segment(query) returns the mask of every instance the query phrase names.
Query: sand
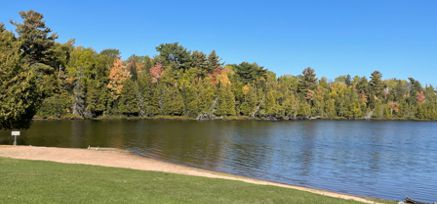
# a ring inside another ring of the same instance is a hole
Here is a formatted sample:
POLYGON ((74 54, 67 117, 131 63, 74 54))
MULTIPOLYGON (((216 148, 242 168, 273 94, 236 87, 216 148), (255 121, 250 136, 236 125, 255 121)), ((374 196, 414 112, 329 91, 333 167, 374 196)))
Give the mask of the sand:
POLYGON ((62 163, 75 164, 82 164, 133 169, 139 170, 172 173, 185 175, 224 179, 241 181, 254 184, 275 186, 299 190, 336 198, 358 201, 364 203, 376 203, 376 202, 355 196, 296 186, 277 183, 260 180, 211 171, 179 165, 139 156, 135 155, 124 150, 111 148, 93 148, 89 149, 67 148, 44 147, 24 146, 14 146, 0 145, 0 157, 5 157, 9 158, 33 160, 49 161, 62 163))

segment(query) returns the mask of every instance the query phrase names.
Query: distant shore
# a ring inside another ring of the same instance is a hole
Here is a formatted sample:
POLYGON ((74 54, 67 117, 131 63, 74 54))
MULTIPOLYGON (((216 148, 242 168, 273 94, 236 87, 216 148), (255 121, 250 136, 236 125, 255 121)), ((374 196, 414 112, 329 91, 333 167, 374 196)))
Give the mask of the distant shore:
POLYGON ((42 117, 36 116, 32 119, 35 121, 45 121, 68 120, 118 120, 122 119, 131 120, 164 120, 187 121, 215 121, 213 120, 222 121, 312 121, 316 120, 327 121, 404 121, 427 122, 437 122, 437 120, 430 120, 408 119, 380 119, 374 118, 370 119, 360 118, 356 119, 338 118, 323 118, 319 117, 309 118, 265 118, 242 116, 233 116, 219 117, 208 119, 204 119, 200 120, 192 117, 184 116, 165 116, 143 117, 131 117, 120 115, 116 115, 112 116, 103 116, 95 118, 88 118, 72 117, 74 116, 68 117, 42 117))
POLYGON ((186 175, 239 181, 261 185, 267 185, 288 188, 312 193, 330 197, 356 201, 364 203, 376 203, 376 202, 363 198, 355 196, 296 186, 277 183, 249 178, 195 168, 179 165, 148 158, 138 156, 123 150, 111 148, 97 148, 85 149, 65 148, 45 147, 23 146, 16 146, 0 145, 0 157, 4 157, 18 159, 50 161, 62 163, 77 164, 82 164, 132 169, 148 171, 153 171, 186 175))

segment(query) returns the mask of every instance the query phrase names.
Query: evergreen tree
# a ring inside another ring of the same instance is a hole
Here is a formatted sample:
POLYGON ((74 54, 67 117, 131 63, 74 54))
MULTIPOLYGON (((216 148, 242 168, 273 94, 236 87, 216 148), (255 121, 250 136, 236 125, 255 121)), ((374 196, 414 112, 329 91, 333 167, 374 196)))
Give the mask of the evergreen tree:
POLYGON ((162 94, 161 97, 160 102, 161 100, 160 107, 160 111, 162 115, 164 115, 179 116, 183 114, 184 110, 184 103, 183 98, 177 87, 173 86, 163 86, 162 94))
POLYGON ((315 72, 312 68, 309 67, 303 70, 301 77, 300 75, 298 87, 297 91, 299 92, 302 97, 306 97, 309 91, 313 91, 316 88, 317 84, 317 80, 315 72))
POLYGON ((87 105, 86 103, 87 95, 88 81, 96 78, 97 74, 96 63, 97 55, 94 50, 78 47, 73 49, 70 55, 70 58, 66 68, 67 82, 70 87, 73 98, 72 111, 73 114, 79 117, 91 117, 91 113, 86 110, 87 105))
POLYGON ((214 88, 209 79, 202 79, 197 85, 197 92, 198 90, 197 98, 200 114, 204 114, 211 115, 213 114, 214 102, 215 93, 214 88))
POLYGON ((255 63, 244 62, 237 64, 224 66, 214 50, 208 56, 199 51, 192 52, 177 43, 162 44, 157 47, 158 55, 154 57, 132 55, 123 63, 118 49, 106 49, 98 53, 92 49, 74 46, 74 40, 62 44, 55 41, 57 37, 45 24, 42 15, 34 11, 28 11, 19 13, 24 20, 20 23, 12 22, 16 27, 16 35, 8 31, 0 23, 0 129, 23 128, 28 126, 35 113, 44 118, 61 118, 72 117, 92 118, 107 114, 123 114, 129 116, 183 115, 194 118, 205 119, 221 116, 244 116, 274 119, 319 118, 370 119, 404 119, 437 120, 437 96, 435 88, 430 86, 423 87, 420 82, 412 78, 405 80, 391 79, 383 81, 381 72, 376 71, 372 73, 369 81, 364 77, 346 75, 338 77, 332 83, 323 77, 318 81, 313 68, 306 68, 300 76, 278 76, 255 63))
POLYGON ((46 27, 45 23, 43 19, 43 15, 39 13, 32 10, 27 11, 22 11, 19 13, 22 19, 23 19, 23 23, 19 23, 12 21, 10 22, 16 27, 16 31, 19 36, 18 38, 20 45, 20 53, 25 63, 32 65, 37 63, 41 63, 47 65, 49 69, 43 71, 48 72, 53 72, 55 67, 54 60, 53 48, 55 44, 56 34, 51 34, 51 28, 46 27))
POLYGON ((70 109, 72 105, 72 99, 68 93, 64 91, 62 93, 56 94, 53 95, 45 99, 42 104, 37 113, 37 117, 48 118, 61 119, 66 116, 70 115, 71 113, 70 109))
POLYGON ((381 100, 383 95, 383 91, 385 87, 384 83, 382 80, 382 74, 378 71, 374 71, 371 75, 371 79, 369 82, 369 88, 370 96, 370 100, 369 100, 371 108, 374 108, 376 103, 376 101, 380 101, 381 100))
POLYGON ((138 84, 131 80, 126 80, 124 83, 122 91, 119 98, 117 102, 117 108, 119 113, 129 116, 138 116, 140 112, 140 103, 138 99, 138 84))
POLYGON ((167 44, 163 44, 159 45, 156 49, 159 54, 158 59, 160 63, 167 67, 171 67, 175 69, 187 69, 190 67, 191 63, 191 56, 189 51, 188 50, 177 43, 169 43, 167 44))
POLYGON ((247 116, 254 117, 255 113, 255 110, 257 106, 257 99, 256 92, 253 87, 249 86, 250 85, 246 85, 244 86, 243 87, 243 101, 241 104, 239 109, 241 114, 245 116, 247 116))
POLYGON ((206 75, 212 71, 212 70, 209 69, 209 64, 206 55, 202 52, 198 51, 194 51, 191 56, 192 60, 191 68, 196 68, 200 70, 200 76, 203 77, 208 76, 206 75))
POLYGON ((216 115, 221 116, 231 116, 236 114, 235 107, 235 98, 231 88, 229 85, 225 85, 219 84, 217 90, 217 107, 215 113, 216 115))
POLYGON ((264 68, 255 63, 254 63, 243 62, 238 65, 233 65, 233 68, 235 72, 241 81, 246 84, 249 83, 251 83, 257 79, 266 76, 267 72, 264 68))
POLYGON ((274 90, 270 89, 268 89, 264 97, 264 99, 260 108, 260 115, 263 117, 265 117, 273 119, 277 119, 277 115, 278 116, 280 111, 280 107, 276 100, 277 94, 274 90))
POLYGON ((221 65, 220 59, 217 55, 214 49, 208 56, 207 63, 207 73, 211 73, 212 72, 216 69, 220 68, 222 64, 221 65))
POLYGON ((90 117, 97 117, 102 115, 106 110, 107 104, 109 100, 110 102, 106 89, 106 87, 98 81, 96 80, 89 80, 87 85, 86 102, 86 110, 88 114, 86 114, 90 117))
POLYGON ((136 81, 138 78, 138 71, 136 71, 140 68, 137 67, 138 62, 137 64, 136 59, 131 57, 128 62, 127 65, 127 69, 129 72, 132 80, 136 81))
POLYGON ((14 23, 17 28, 16 30, 19 36, 17 40, 13 34, 5 29, 3 24, 0 24, 0 129, 15 129, 28 128, 34 115, 36 114, 44 99, 50 95, 48 91, 50 87, 44 86, 50 84, 50 79, 54 79, 54 68, 44 62, 51 62, 44 53, 51 48, 50 42, 53 40, 46 36, 51 30, 45 26, 41 15, 35 12, 22 12, 23 24, 14 23), (41 47, 35 47, 31 45, 41 45, 41 47), (37 44, 32 40, 38 40, 37 44))

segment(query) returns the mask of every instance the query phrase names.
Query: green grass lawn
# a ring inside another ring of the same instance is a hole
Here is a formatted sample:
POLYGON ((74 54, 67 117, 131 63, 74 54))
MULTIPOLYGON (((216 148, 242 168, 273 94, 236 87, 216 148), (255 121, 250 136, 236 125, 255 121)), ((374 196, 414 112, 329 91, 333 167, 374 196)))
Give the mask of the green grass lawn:
POLYGON ((21 160, 0 158, 0 203, 111 203, 234 203, 357 203, 357 202, 336 199, 305 192, 277 187, 257 185, 236 181, 232 181, 154 172, 83 165, 63 164, 51 162, 21 160))

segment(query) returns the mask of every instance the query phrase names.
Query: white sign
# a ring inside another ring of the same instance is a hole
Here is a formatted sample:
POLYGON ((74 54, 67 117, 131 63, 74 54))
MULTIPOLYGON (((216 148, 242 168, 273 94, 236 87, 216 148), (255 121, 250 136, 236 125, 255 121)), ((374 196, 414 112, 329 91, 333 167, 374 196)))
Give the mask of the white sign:
POLYGON ((20 136, 20 131, 12 131, 11 134, 13 136, 20 136))

